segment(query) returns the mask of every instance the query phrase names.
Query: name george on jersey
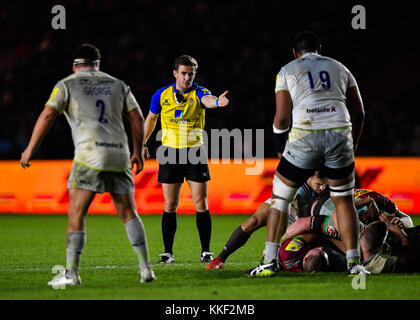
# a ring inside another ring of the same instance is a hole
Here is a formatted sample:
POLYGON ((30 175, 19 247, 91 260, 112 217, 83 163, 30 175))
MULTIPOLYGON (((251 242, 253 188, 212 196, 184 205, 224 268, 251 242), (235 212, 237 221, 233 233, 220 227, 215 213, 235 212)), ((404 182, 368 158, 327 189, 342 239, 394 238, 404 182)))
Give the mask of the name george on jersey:
POLYGON ((87 86, 83 88, 83 90, 84 94, 89 96, 106 95, 110 95, 112 94, 111 87, 95 87, 87 86))

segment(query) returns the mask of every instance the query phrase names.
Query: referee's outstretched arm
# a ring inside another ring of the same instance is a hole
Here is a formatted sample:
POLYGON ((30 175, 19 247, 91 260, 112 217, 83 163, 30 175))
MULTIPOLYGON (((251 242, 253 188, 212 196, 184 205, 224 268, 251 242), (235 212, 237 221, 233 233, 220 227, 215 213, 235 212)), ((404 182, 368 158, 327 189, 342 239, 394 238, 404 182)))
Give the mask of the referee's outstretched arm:
POLYGON ((226 96, 228 93, 228 91, 226 91, 218 97, 211 95, 209 95, 203 96, 202 100, 201 100, 204 105, 208 108, 214 108, 225 107, 229 104, 229 100, 226 96))

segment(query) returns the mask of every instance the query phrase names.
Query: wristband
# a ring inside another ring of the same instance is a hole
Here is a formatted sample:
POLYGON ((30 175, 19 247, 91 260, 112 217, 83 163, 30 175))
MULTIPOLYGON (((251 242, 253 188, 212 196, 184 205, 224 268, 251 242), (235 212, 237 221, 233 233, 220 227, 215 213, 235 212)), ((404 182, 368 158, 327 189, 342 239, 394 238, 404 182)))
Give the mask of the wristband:
POLYGON ((273 138, 274 150, 278 153, 283 153, 284 149, 285 149, 286 141, 287 141, 289 128, 288 128, 285 130, 281 130, 276 128, 273 123, 273 138))
POLYGON ((218 101, 220 99, 216 98, 216 106, 219 107, 220 107, 218 101))
POLYGON ((273 132, 276 134, 281 134, 286 132, 290 129, 288 128, 283 130, 281 129, 277 129, 273 123, 273 132))

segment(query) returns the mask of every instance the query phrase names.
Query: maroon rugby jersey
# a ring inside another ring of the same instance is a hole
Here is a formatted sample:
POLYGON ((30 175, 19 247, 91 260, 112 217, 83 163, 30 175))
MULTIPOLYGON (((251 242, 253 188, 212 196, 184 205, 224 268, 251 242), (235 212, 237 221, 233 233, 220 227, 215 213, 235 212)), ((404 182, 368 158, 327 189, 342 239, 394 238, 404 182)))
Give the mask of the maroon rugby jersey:
POLYGON ((286 242, 282 244, 279 250, 279 261, 282 268, 289 271, 303 272, 303 259, 307 252, 312 249, 312 246, 306 243, 306 241, 302 238, 297 236, 287 240, 286 242))
POLYGON ((370 197, 374 200, 380 211, 384 211, 390 214, 392 214, 398 212, 398 209, 394 202, 391 199, 384 195, 375 191, 370 190, 366 189, 354 189, 354 193, 353 198, 355 201, 363 199, 370 197))

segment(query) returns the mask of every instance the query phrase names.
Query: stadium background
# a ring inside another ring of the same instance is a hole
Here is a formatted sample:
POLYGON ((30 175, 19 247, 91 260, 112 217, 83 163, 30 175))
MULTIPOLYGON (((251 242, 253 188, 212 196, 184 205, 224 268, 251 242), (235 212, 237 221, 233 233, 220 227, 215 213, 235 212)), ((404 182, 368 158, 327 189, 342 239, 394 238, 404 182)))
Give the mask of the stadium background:
MULTIPOLYGON (((71 73, 71 58, 74 47, 87 41, 99 47, 102 55, 101 69, 123 80, 130 85, 141 106, 143 113, 147 115, 151 96, 159 88, 174 81, 172 74, 173 60, 181 54, 187 53, 197 58, 199 65, 197 81, 217 95, 228 89, 231 103, 227 109, 209 111, 206 115, 206 129, 238 128, 265 129, 265 158, 275 157, 271 141, 271 129, 274 112, 274 80, 279 68, 293 58, 290 46, 295 33, 302 30, 311 30, 318 34, 323 47, 323 53, 344 63, 354 74, 360 87, 366 110, 365 127, 357 153, 358 157, 411 157, 415 164, 401 164, 401 170, 408 169, 406 176, 410 178, 405 190, 378 189, 388 195, 395 194, 404 201, 419 202, 419 174, 418 157, 420 153, 420 124, 416 115, 417 103, 414 97, 418 84, 418 75, 412 67, 419 55, 418 46, 412 45, 417 33, 414 1, 231 1, 152 1, 148 0, 136 1, 44 1, 40 2, 8 1, 0 5, 1 40, 0 49, 0 159, 16 161, 27 144, 35 121, 56 82, 71 73), (367 15, 367 30, 355 30, 351 27, 352 7, 357 4, 365 5, 367 15), (51 9, 57 3, 66 8, 66 30, 53 30, 51 9)), ((51 131, 37 152, 35 159, 71 159, 74 155, 69 127, 64 117, 59 117, 51 131)), ((21 176, 8 176, 8 162, 2 162, 0 200, 3 205, 11 202, 12 196, 7 182, 21 176)), ((373 182, 376 177, 375 172, 384 162, 377 158, 367 172, 364 182, 373 182)), ((48 192, 40 191, 32 198, 48 206, 48 192)), ((24 187, 36 189, 40 181, 55 173, 51 172, 37 177, 38 184, 29 185, 27 178, 24 187)), ((153 134, 149 142, 152 154, 158 145, 153 134)), ((237 192, 236 199, 243 202, 243 193, 237 192)), ((248 212, 252 211, 255 206, 248 206, 248 212)), ((397 173, 393 179, 401 180, 397 173)), ((249 183, 249 190, 256 185, 249 183)), ((388 187, 394 184, 388 180, 388 187)), ((367 183, 364 187, 374 187, 367 183)), ((180 210, 190 211, 189 207, 180 210)))

